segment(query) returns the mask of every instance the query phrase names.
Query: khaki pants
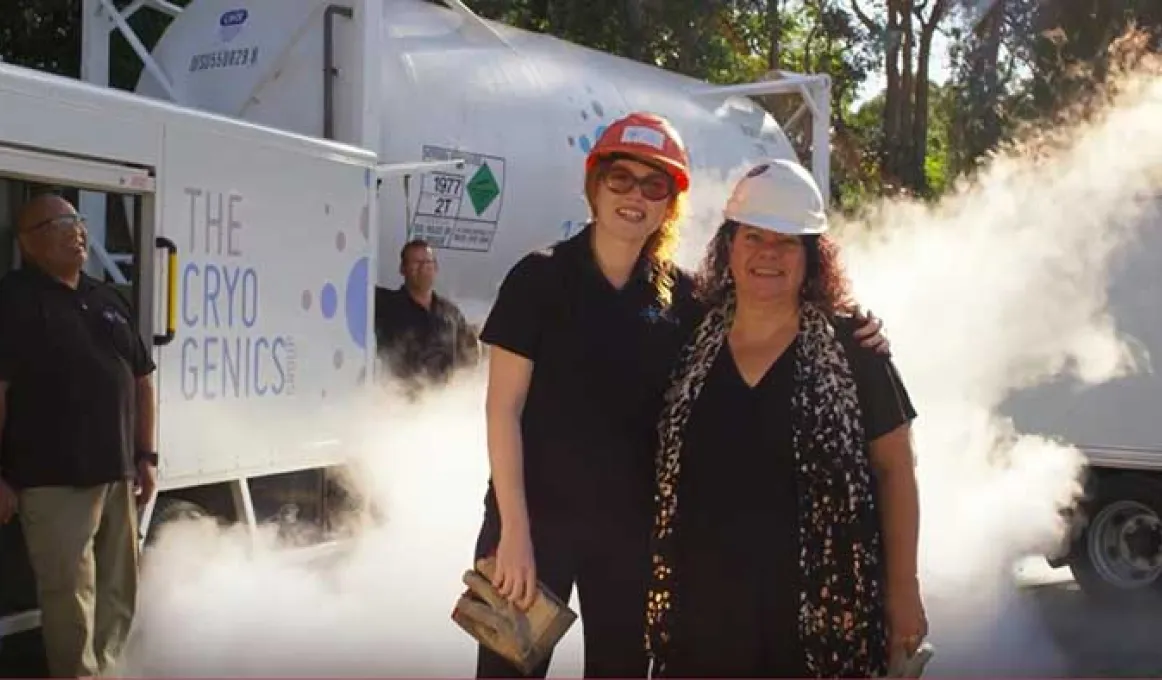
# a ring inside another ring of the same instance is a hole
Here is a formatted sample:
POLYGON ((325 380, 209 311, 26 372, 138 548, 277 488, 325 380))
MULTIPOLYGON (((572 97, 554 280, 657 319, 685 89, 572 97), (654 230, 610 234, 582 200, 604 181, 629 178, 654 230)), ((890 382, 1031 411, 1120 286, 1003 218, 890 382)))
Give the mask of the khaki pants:
POLYGON ((90 487, 38 487, 20 491, 19 512, 31 562, 36 576, 42 620, 42 631, 50 673, 54 677, 93 677, 112 672, 129 632, 135 610, 137 592, 138 556, 136 504, 132 480, 90 487))

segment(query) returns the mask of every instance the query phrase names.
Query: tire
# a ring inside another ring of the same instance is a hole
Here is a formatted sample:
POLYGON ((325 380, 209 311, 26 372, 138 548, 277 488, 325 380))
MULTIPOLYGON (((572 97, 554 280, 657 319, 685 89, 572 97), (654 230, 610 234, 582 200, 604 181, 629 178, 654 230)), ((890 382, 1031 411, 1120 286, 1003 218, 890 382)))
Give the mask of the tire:
POLYGON ((146 535, 145 544, 147 548, 155 545, 166 525, 176 521, 202 520, 210 519, 214 516, 200 505, 179 498, 167 497, 159 497, 156 501, 152 515, 146 535))
POLYGON ((1136 473, 1107 476, 1097 481, 1096 492, 1084 505, 1086 524, 1073 543, 1068 563, 1075 580, 1086 595, 1102 601, 1121 603, 1136 599, 1147 591, 1162 592, 1162 481, 1136 473))

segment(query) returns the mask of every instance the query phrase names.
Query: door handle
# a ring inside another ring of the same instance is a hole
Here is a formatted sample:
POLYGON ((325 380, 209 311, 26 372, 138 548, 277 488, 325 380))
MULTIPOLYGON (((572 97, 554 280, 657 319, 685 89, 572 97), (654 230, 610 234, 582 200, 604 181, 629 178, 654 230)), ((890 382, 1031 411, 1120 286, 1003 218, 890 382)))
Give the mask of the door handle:
POLYGON ((173 241, 165 237, 160 236, 155 239, 155 247, 164 248, 167 252, 166 318, 164 335, 154 335, 152 343, 156 346, 162 346, 170 343, 176 335, 176 328, 178 276, 178 267, 177 246, 173 241))

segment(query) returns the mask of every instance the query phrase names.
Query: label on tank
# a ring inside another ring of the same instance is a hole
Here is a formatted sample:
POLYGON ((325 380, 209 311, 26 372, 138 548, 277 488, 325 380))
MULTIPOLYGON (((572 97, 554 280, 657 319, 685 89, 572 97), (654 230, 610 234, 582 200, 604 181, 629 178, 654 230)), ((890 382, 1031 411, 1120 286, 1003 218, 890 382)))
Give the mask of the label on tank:
POLYGON ((503 157, 425 145, 423 149, 423 161, 463 160, 463 169, 450 168, 426 172, 419 177, 419 193, 408 229, 408 239, 423 238, 434 248, 482 252, 490 251, 497 228, 503 200, 506 161, 503 157))
POLYGON ((259 51, 257 45, 238 45, 232 44, 247 25, 249 14, 245 8, 227 10, 219 15, 216 28, 219 47, 213 50, 192 55, 188 65, 188 72, 195 73, 229 68, 252 67, 257 63, 259 51))

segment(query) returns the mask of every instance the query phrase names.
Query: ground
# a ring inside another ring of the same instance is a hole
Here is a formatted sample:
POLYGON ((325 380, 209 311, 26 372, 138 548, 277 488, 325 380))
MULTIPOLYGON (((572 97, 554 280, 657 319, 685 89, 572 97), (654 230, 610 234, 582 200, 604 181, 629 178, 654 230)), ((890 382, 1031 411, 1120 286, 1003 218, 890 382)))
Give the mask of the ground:
MULTIPOLYGON (((1155 596, 1142 597, 1134 606, 1104 607, 1087 599, 1068 576, 1067 570, 1055 570, 1039 567, 1021 575, 1023 600, 1030 606, 1021 608, 1023 621, 1017 622, 1018 636, 1025 635, 1030 628, 1039 628, 1038 635, 1014 641, 1005 631, 998 636, 997 656, 996 665, 1004 670, 998 675, 1008 677, 1044 677, 1048 675, 1079 678, 1108 677, 1162 677, 1162 646, 1158 642, 1162 625, 1162 590, 1155 596), (1057 654, 1062 671, 1046 673, 1047 666, 1035 657, 1057 654), (1011 660, 1023 655, 1030 659, 1023 669, 1014 667, 1011 660)), ((26 677, 43 674, 35 637, 27 634, 7 642, 0 651, 0 677, 26 677)), ((932 677, 962 675, 954 669, 940 673, 934 662, 932 677)), ((979 670, 968 674, 985 677, 993 674, 979 670)))
POLYGON ((1103 607, 1087 600, 1071 580, 1032 586, 1025 591, 1036 604, 1036 611, 1067 660, 1069 677, 1162 677, 1162 645, 1158 642, 1162 634, 1162 591, 1157 595, 1143 597, 1132 606, 1103 607))

